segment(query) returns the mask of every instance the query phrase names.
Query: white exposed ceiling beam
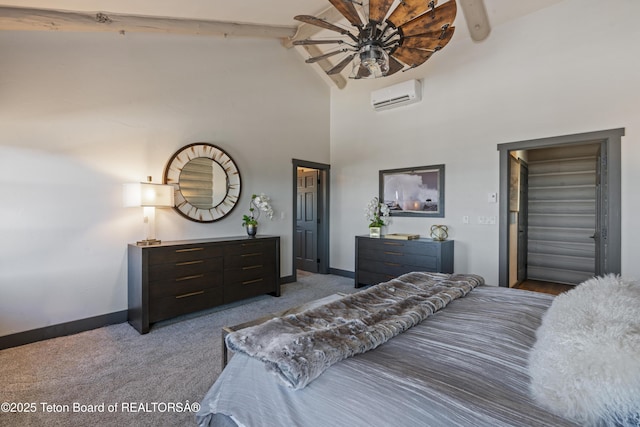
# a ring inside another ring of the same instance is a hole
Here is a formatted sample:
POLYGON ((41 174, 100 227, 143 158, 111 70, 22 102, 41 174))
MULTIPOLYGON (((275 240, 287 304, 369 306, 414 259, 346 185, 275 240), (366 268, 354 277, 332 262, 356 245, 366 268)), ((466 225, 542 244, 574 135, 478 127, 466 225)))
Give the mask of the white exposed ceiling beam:
POLYGON ((250 37, 287 39, 293 37, 297 31, 296 27, 277 26, 217 21, 121 14, 105 12, 85 12, 0 6, 0 30, 56 31, 101 32, 118 32, 122 33, 131 32, 158 33, 188 35, 250 37))
MULTIPOLYGON (((335 74, 333 75, 327 75, 339 89, 343 89, 346 85, 347 81, 341 74, 335 74)), ((324 52, 319 49, 316 45, 305 45, 304 48, 309 54, 312 57, 318 56, 323 54, 324 52)), ((327 59, 322 59, 315 63, 322 69, 322 70, 326 75, 326 71, 330 70, 333 66, 332 62, 327 59)))
MULTIPOLYGON (((0 31, 53 31, 86 32, 134 32, 213 36, 274 38, 283 40, 283 46, 292 47, 292 40, 311 37, 323 29, 305 24, 298 27, 277 26, 217 21, 121 14, 105 12, 87 12, 0 6, 0 31)), ((337 23, 342 17, 336 9, 331 7, 319 16, 337 23)), ((346 79, 339 75, 327 76, 340 88, 346 87, 346 79)), ((306 51, 313 57, 323 54, 317 46, 305 46, 306 51)), ((324 73, 332 67, 331 61, 323 60, 318 62, 324 73)))
MULTIPOLYGON (((324 30, 320 27, 304 23, 301 23, 297 28, 295 35, 287 39, 284 39, 282 43, 286 48, 292 48, 294 41, 307 39, 315 35, 324 30)), ((335 7, 331 6, 315 17, 325 20, 330 23, 335 24, 344 19, 344 17, 335 7)), ((342 89, 346 86, 347 80, 340 74, 327 75, 334 83, 338 88, 342 89)), ((312 57, 321 55, 326 52, 321 51, 316 45, 305 45, 303 47, 306 51, 312 57)), ((321 68, 324 73, 332 68, 334 65, 328 58, 315 63, 321 68)))

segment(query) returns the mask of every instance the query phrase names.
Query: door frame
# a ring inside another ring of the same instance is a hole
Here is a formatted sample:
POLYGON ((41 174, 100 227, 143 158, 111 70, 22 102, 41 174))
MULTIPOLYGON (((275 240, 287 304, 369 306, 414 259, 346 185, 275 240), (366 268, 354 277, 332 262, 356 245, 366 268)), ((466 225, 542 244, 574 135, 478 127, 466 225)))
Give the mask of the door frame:
POLYGON ((330 165, 326 164, 296 159, 292 159, 293 169, 292 188, 292 247, 292 280, 297 282, 296 257, 296 240, 295 236, 296 230, 297 206, 297 170, 299 167, 315 169, 319 171, 318 197, 316 205, 318 222, 317 241, 317 252, 319 260, 318 271, 321 274, 329 274, 329 222, 330 170, 330 165))
POLYGON ((522 159, 518 159, 519 167, 519 186, 518 190, 519 194, 519 207, 517 227, 516 228, 518 233, 516 246, 517 245, 516 280, 519 283, 527 279, 528 231, 528 163, 522 159))
POLYGON ((607 130, 499 144, 497 148, 500 156, 499 211, 499 286, 508 288, 509 282, 509 177, 510 167, 509 162, 510 152, 514 151, 565 145, 580 145, 588 143, 600 143, 602 148, 601 157, 606 164, 605 171, 601 178, 602 189, 601 193, 602 213, 600 218, 607 234, 600 239, 602 262, 603 269, 602 274, 611 273, 620 274, 621 265, 621 139, 625 132, 625 128, 607 130))

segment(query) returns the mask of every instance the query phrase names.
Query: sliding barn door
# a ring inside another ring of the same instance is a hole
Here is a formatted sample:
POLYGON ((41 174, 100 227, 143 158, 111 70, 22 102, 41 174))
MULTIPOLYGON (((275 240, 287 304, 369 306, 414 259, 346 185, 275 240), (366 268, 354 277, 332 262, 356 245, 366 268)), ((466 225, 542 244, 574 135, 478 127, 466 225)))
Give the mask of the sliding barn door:
POLYGON ((600 144, 583 145, 528 150, 528 227, 527 278, 537 280, 571 284, 577 284, 597 274, 599 260, 596 249, 599 233, 597 217, 598 213, 598 172, 600 144))

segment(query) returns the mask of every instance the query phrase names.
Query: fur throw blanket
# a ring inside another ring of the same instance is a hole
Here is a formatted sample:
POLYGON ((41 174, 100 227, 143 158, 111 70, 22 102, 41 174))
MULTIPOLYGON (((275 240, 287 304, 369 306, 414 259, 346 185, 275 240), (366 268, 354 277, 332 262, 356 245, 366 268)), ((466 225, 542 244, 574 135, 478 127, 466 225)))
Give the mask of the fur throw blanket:
POLYGON ((611 275, 605 277, 591 279, 556 297, 545 315, 537 332, 537 340, 529 356, 529 371, 531 378, 531 390, 535 399, 555 413, 575 420, 582 425, 640 426, 640 283, 630 283, 617 276, 611 275))
POLYGON ((300 313, 272 319, 262 324, 234 332, 227 336, 226 343, 230 350, 243 353, 260 360, 287 386, 293 389, 301 389, 316 378, 330 366, 339 361, 375 348, 395 336, 417 324, 455 299, 465 295, 478 285, 483 283, 483 278, 475 275, 454 275, 433 273, 413 272, 349 295, 339 300, 300 313))

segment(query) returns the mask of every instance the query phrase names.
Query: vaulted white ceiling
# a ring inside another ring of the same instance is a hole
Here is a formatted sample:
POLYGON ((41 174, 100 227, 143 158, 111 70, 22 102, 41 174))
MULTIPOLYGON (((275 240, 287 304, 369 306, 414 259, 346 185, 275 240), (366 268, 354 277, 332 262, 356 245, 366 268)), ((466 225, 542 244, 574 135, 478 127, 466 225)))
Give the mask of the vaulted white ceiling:
MULTIPOLYGON (((169 27, 174 34, 198 34, 208 36, 244 36, 273 37, 287 39, 295 34, 300 23, 292 18, 297 15, 310 15, 317 16, 333 8, 328 0, 178 0, 0 0, 0 30, 32 30, 115 31, 123 27, 130 31, 164 30, 169 27), (93 19, 86 19, 88 15, 79 17, 54 15, 40 15, 11 17, 7 7, 26 8, 87 13, 91 14, 99 12, 114 18, 115 25, 89 25, 93 19), (128 20, 126 15, 169 18, 176 20, 144 21, 134 18, 128 20), (216 21, 215 25, 205 25, 204 21, 216 21), (247 26, 238 24, 257 24, 247 26)), ((493 27, 560 2, 564 0, 484 0, 490 26, 493 27)), ((455 21, 456 37, 469 37, 464 16, 459 10, 455 21)), ((323 52, 317 46, 306 46, 302 56, 315 56, 323 52)), ((344 77, 339 74, 330 78, 340 88, 346 84, 344 77)), ((318 63, 324 70, 331 68, 331 62, 318 63)), ((340 16, 335 10, 332 16, 325 16, 331 21, 340 16)), ((300 33, 297 38, 307 38, 307 33, 300 33)), ((341 24, 350 26, 345 19, 341 24)), ((285 40, 284 46, 292 47, 285 40)), ((363 0, 367 5, 369 0, 363 0)))

